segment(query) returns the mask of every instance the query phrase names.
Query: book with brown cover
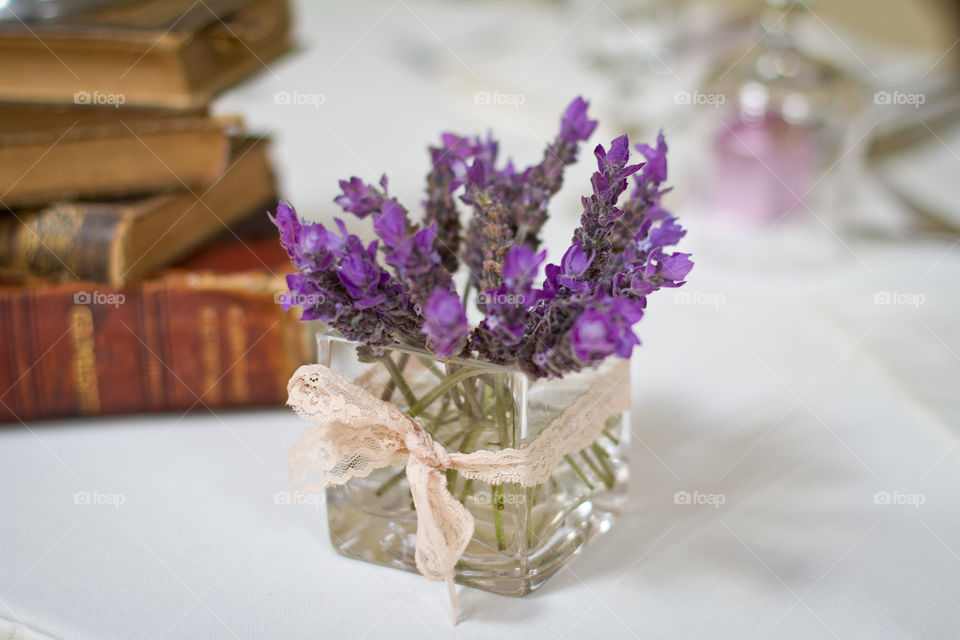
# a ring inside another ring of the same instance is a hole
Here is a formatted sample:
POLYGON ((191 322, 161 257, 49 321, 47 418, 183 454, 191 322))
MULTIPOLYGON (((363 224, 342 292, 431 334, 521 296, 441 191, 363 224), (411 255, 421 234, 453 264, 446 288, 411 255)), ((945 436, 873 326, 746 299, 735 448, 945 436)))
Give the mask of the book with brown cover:
POLYGON ((264 69, 269 62, 290 48, 290 16, 286 0, 147 0, 25 24, 19 20, 0 23, 0 98, 13 101, 187 108, 208 103, 213 95, 256 71, 264 69))
POLYGON ((268 157, 266 140, 244 139, 236 143, 229 167, 214 184, 192 190, 156 195, 133 200, 105 202, 77 202, 56 204, 36 212, 0 214, 0 274, 8 279, 12 276, 41 275, 102 282, 117 286, 133 281, 184 256, 247 215, 255 204, 276 202, 276 188, 268 157))
POLYGON ((237 239, 205 250, 191 259, 188 264, 217 266, 217 270, 172 269, 130 288, 114 289, 93 283, 34 283, 30 286, 0 287, 0 338, 5 344, 0 365, 0 421, 26 421, 67 416, 189 410, 199 408, 281 405, 286 399, 286 382, 298 366, 313 359, 309 324, 298 322, 296 312, 284 313, 276 294, 284 289, 282 277, 261 266, 269 263, 280 275, 290 264, 274 237, 248 243, 239 251, 237 239))
POLYGON ((183 189, 213 182, 226 168, 230 152, 230 136, 241 133, 242 122, 239 117, 211 117, 200 111, 187 113, 147 109, 82 108, 36 105, 0 104, 0 207, 11 208, 48 203, 58 199, 114 197, 160 190, 183 189))

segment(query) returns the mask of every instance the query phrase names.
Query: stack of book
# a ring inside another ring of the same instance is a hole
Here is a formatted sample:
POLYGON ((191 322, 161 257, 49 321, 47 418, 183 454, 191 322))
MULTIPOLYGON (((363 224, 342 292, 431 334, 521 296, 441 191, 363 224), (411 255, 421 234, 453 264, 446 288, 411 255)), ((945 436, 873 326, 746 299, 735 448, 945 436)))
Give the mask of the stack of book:
POLYGON ((280 404, 286 397, 285 383, 294 368, 311 357, 307 330, 277 302, 287 264, 266 213, 278 200, 266 139, 245 135, 241 117, 213 117, 207 107, 216 93, 259 70, 291 46, 287 0, 149 0, 106 4, 100 9, 48 18, 0 20, 0 342, 0 422, 71 416, 280 404))

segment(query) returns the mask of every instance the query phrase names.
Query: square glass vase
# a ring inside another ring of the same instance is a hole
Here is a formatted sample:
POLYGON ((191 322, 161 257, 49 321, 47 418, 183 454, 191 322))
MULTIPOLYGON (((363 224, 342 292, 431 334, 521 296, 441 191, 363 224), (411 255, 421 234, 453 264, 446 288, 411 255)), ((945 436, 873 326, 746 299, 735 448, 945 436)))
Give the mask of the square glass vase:
MULTIPOLYGON (((476 531, 456 568, 455 582, 504 595, 521 596, 539 587, 599 534, 607 532, 624 506, 628 476, 629 418, 628 411, 593 411, 593 419, 604 421, 601 433, 593 444, 564 456, 546 482, 529 488, 516 483, 494 485, 460 477, 454 469, 447 472, 448 490, 473 513, 476 531)), ((519 370, 476 360, 439 359, 429 352, 397 346, 374 350, 322 331, 318 333, 318 361, 414 416, 419 424, 450 451, 496 450, 530 444, 545 427, 587 394, 597 394, 597 381, 621 361, 610 358, 596 370, 587 370, 555 379, 532 379, 519 370)), ((340 555, 414 572, 417 517, 403 466, 381 468, 367 476, 325 489, 330 540, 340 555)), ((629 372, 626 367, 613 392, 621 394, 619 406, 629 406, 629 372)))

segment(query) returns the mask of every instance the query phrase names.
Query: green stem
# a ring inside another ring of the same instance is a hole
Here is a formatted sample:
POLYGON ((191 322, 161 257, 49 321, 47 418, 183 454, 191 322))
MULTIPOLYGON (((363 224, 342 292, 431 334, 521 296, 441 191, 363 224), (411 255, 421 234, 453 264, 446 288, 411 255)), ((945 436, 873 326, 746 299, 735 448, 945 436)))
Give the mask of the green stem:
POLYGON ((446 378, 430 391, 409 407, 406 413, 409 417, 414 418, 421 414, 430 405, 450 389, 459 383, 473 376, 480 375, 483 370, 472 368, 465 368, 457 371, 446 378))
MULTIPOLYGON (((500 435, 500 449, 507 448, 510 444, 510 426, 507 419, 507 412, 502 399, 501 378, 495 374, 489 384, 496 414, 498 431, 500 435)), ((495 503, 494 521, 498 546, 501 551, 505 549, 503 525, 501 512, 504 508, 503 499, 503 485, 495 485, 494 489, 501 500, 495 503)))
POLYGON ((463 292, 461 300, 465 302, 469 300, 469 296, 471 288, 471 280, 467 279, 463 292))
POLYGON ((385 355, 382 360, 391 376, 392 381, 397 385, 408 404, 412 406, 417 403, 417 399, 403 377, 401 368, 405 367, 409 357, 407 353, 400 356, 401 366, 400 368, 389 355, 385 355))
POLYGON ((377 497, 382 497, 385 493, 396 485, 406 474, 406 468, 398 472, 375 490, 374 495, 377 497))
POLYGON ((494 391, 494 399, 498 422, 498 428, 500 435, 501 442, 500 444, 501 448, 507 448, 510 444, 509 427, 507 419, 507 414, 498 385, 493 387, 494 391))
MULTIPOLYGON (((473 450, 476 441, 481 431, 479 421, 473 420, 470 427, 464 436, 457 451, 468 453, 473 450)), ((472 485, 472 479, 468 478, 465 483, 458 500, 462 503, 465 501, 470 489, 472 485)), ((452 476, 448 474, 448 486, 452 490, 457 477, 457 473, 454 469, 452 476)))
POLYGON ((597 476, 609 490, 613 485, 613 479, 605 474, 590 458, 587 454, 587 450, 585 449, 580 452, 580 456, 597 476))
POLYGON ((590 447, 594 454, 597 461, 603 472, 602 477, 606 486, 611 489, 615 482, 615 475, 612 469, 609 465, 607 461, 608 454, 598 443, 594 442, 590 447))
POLYGON ((418 356, 418 358, 425 367, 439 379, 442 380, 446 375, 439 369, 435 363, 426 357, 418 356))
POLYGON ((620 445, 620 440, 613 435, 609 430, 605 428, 602 432, 614 445, 620 445))
POLYGON ((472 415, 483 418, 482 417, 486 415, 484 411, 476 397, 476 390, 474 381, 465 382, 464 394, 467 400, 467 405, 470 407, 472 415))
POLYGON ((504 507, 503 502, 503 489, 502 485, 492 485, 491 490, 494 512, 494 520, 497 542, 498 550, 501 551, 505 550, 506 546, 504 535, 501 511, 504 507))
POLYGON ((588 488, 593 491, 594 487, 582 470, 576 463, 569 454, 564 456, 564 459, 569 463, 576 473, 588 488))
POLYGON ((533 535, 533 525, 532 521, 533 517, 533 504, 536 497, 536 487, 525 487, 524 492, 525 490, 526 528, 527 547, 531 550, 534 546, 533 535))
POLYGON ((587 450, 582 450, 580 454, 582 458, 597 477, 599 477, 604 484, 609 486, 608 480, 604 476, 600 470, 597 466, 587 454, 587 450))
POLYGON ((458 499, 462 504, 466 500, 467 494, 468 496, 471 488, 472 488, 473 478, 467 478, 459 495, 458 499))

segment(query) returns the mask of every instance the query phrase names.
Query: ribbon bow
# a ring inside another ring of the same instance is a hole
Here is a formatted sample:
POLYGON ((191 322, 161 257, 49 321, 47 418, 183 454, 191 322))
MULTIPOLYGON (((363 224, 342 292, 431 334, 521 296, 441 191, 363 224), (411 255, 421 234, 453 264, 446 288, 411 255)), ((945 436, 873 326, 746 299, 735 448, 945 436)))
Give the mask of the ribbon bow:
POLYGON ((628 361, 622 361, 596 379, 573 403, 547 425, 533 442, 518 448, 476 451, 469 453, 449 452, 416 422, 391 403, 381 399, 323 365, 300 366, 288 383, 288 403, 300 417, 314 423, 290 454, 291 481, 299 493, 321 490, 390 465, 405 465, 407 479, 418 516, 415 556, 417 569, 428 579, 446 581, 456 623, 455 567, 475 532, 473 514, 448 491, 445 471, 455 469, 465 477, 493 484, 513 482, 529 487, 546 482, 563 455, 585 448, 598 438, 607 417, 627 410, 629 402, 628 361), (322 478, 314 480, 315 471, 324 471, 322 478))

